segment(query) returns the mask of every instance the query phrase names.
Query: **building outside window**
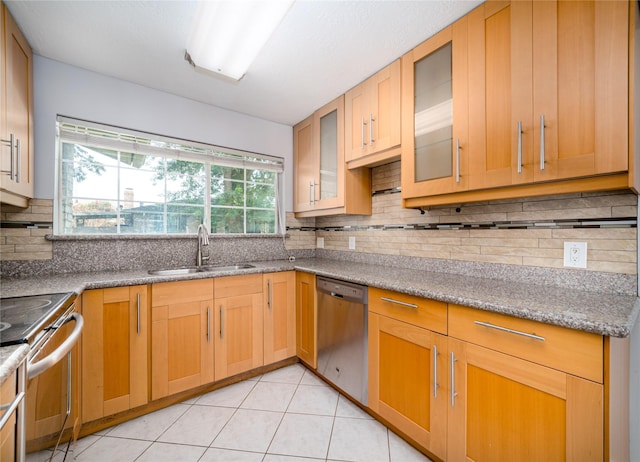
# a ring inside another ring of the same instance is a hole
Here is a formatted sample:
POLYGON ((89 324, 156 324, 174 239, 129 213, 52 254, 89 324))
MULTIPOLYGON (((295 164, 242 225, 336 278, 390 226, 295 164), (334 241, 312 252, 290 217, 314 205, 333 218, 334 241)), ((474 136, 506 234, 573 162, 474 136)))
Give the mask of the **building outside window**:
POLYGON ((283 232, 282 219, 282 175, 284 167, 282 158, 224 148, 83 121, 59 117, 57 127, 57 185, 55 233, 59 235, 80 234, 194 234, 199 224, 203 222, 212 233, 234 233, 243 234, 283 232))

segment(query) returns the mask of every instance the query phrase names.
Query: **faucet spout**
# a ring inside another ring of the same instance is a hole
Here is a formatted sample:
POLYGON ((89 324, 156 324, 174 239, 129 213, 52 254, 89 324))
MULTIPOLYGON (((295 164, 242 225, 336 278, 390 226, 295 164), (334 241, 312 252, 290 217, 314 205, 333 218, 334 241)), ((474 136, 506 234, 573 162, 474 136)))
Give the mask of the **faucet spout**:
POLYGON ((198 267, 202 265, 204 261, 208 261, 210 259, 209 246, 209 234, 207 229, 204 224, 200 224, 198 227, 197 237, 198 241, 197 260, 196 262, 198 267))

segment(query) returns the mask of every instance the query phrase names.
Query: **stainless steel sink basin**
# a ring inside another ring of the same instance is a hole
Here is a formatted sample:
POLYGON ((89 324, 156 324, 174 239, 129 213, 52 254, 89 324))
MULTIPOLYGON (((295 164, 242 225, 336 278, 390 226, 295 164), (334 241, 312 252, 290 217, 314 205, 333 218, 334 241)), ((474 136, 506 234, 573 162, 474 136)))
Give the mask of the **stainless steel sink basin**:
POLYGON ((249 264, 239 264, 237 265, 209 265, 197 267, 196 266, 164 269, 156 270, 150 270, 147 272, 151 275, 165 275, 163 276, 180 275, 207 272, 220 272, 254 268, 256 266, 249 264))

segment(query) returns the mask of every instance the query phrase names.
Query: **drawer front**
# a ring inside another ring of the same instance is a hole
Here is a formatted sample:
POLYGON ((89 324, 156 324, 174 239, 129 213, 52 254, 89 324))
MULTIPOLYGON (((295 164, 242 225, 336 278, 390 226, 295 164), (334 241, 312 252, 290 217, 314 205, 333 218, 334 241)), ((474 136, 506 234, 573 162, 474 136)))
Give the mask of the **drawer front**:
POLYGON ((179 303, 184 303, 196 301, 213 299, 213 279, 203 279, 201 280, 191 280, 160 283, 154 283, 151 290, 152 296, 152 307, 162 306, 179 303))
POLYGON ((214 281, 214 291, 216 299, 238 296, 250 294, 261 293, 262 291, 262 274, 252 274, 250 275, 244 275, 216 278, 214 281))
POLYGON ((445 303, 387 290, 370 287, 368 292, 369 302, 369 311, 373 312, 440 333, 447 335, 447 304, 445 303))
POLYGON ((594 381, 603 384, 603 337, 599 335, 481 310, 449 304, 449 336, 482 346, 594 381))

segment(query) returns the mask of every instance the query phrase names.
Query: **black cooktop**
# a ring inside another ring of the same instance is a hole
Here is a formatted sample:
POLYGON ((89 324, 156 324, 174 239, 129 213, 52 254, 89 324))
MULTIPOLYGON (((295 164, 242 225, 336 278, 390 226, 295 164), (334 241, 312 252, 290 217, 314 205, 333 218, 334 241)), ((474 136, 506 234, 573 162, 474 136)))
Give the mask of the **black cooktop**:
POLYGON ((72 293, 62 293, 19 297, 5 298, 0 298, 0 347, 17 344, 30 342, 36 334, 50 324, 73 303, 76 294, 72 293))

